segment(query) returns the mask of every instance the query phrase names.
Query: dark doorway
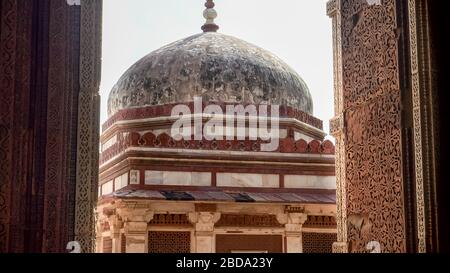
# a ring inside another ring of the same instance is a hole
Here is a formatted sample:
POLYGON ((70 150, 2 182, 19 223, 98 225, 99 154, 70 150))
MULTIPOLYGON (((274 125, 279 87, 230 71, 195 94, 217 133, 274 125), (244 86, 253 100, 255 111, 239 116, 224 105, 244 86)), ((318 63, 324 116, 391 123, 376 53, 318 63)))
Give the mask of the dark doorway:
POLYGON ((281 235, 216 235, 216 253, 238 253, 249 252, 276 253, 283 253, 283 241, 281 235))

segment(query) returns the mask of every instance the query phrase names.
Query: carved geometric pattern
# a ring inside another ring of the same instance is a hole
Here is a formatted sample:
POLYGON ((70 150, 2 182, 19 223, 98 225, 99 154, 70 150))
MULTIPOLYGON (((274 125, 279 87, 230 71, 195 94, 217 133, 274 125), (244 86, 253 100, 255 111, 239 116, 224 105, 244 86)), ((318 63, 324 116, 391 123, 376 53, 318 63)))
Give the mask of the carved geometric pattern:
POLYGON ((282 227, 283 225, 279 223, 275 215, 246 215, 222 214, 220 220, 216 223, 215 227, 282 227))
POLYGON ((342 41, 344 66, 343 75, 345 109, 355 107, 373 99, 388 92, 392 92, 399 93, 398 47, 396 27, 396 9, 395 0, 389 0, 383 1, 383 5, 368 5, 367 1, 355 0, 344 0, 342 3, 342 27, 343 37, 342 41))
POLYGON ((188 218, 186 214, 156 214, 152 220, 149 224, 151 225, 158 226, 190 226, 192 225, 188 218))
MULTIPOLYGON (((80 17, 80 7, 67 5, 66 1, 41 1, 38 5, 26 0, 5 0, 0 3, 1 20, 0 25, 0 150, 0 226, 0 252, 12 251, 17 252, 64 252, 67 242, 73 241, 74 229, 75 177, 76 161, 78 97, 78 76, 80 17)), ((92 176, 96 180, 97 159, 98 124, 92 123, 92 145, 90 152, 94 158, 92 165, 94 169, 92 176)), ((99 56, 99 39, 95 41, 94 56, 99 56)), ((97 4, 94 12, 98 13, 100 0, 91 0, 97 4)), ((97 15, 97 27, 101 19, 97 15)), ((92 78, 99 78, 97 72, 92 78)), ((98 27, 93 29, 99 34, 98 27)), ((86 213, 90 213, 91 209, 87 208, 86 213)), ((92 120, 97 119, 94 113, 92 120)))
POLYGON ((405 252, 405 226, 403 206, 403 194, 401 164, 401 154, 400 103, 398 94, 389 94, 356 110, 349 111, 348 118, 348 141, 346 146, 347 174, 348 218, 354 218, 356 222, 348 221, 349 240, 352 244, 351 252, 364 252, 366 244, 371 241, 377 241, 381 243, 383 252, 405 252), (359 219, 364 219, 363 226, 359 225, 359 219))
POLYGON ((346 213, 350 252, 366 252, 366 244, 371 241, 380 241, 382 252, 404 252, 406 248, 405 243, 405 220, 404 216, 401 141, 401 102, 400 98, 396 7, 395 0, 384 0, 381 5, 369 5, 367 1, 355 0, 343 0, 341 9, 342 15, 342 45, 343 93, 345 112, 345 148, 346 185, 343 191, 347 198, 346 213))
POLYGON ((12 154, 12 111, 14 92, 14 85, 15 77, 14 72, 16 53, 15 55, 16 45, 16 33, 17 7, 17 1, 7 0, 1 2, 1 18, 0 25, 1 29, 0 44, 0 89, 2 93, 0 97, 0 107, 1 111, 0 116, 0 188, 0 252, 7 252, 10 240, 9 236, 10 228, 10 221, 11 211, 10 196, 12 177, 12 168, 11 164, 12 154))
POLYGON ((408 1, 409 15, 409 27, 411 66, 412 95, 413 103, 414 146, 415 144, 414 151, 415 173, 416 207, 417 235, 418 239, 417 244, 417 251, 420 253, 424 253, 427 251, 426 246, 425 200, 424 183, 424 163, 427 159, 423 154, 423 149, 422 144, 423 140, 422 129, 423 131, 422 116, 422 107, 421 88, 419 64, 419 50, 417 38, 418 27, 416 19, 417 15, 416 7, 417 3, 415 0, 408 1))
POLYGON ((334 233, 302 233, 303 253, 317 254, 324 253, 332 253, 332 247, 333 243, 337 241, 337 235, 334 233))
POLYGON ((65 103, 67 93, 66 82, 66 39, 67 35, 66 30, 66 25, 60 22, 67 22, 67 7, 66 3, 59 1, 52 1, 50 4, 50 15, 49 33, 51 33, 49 41, 49 49, 51 53, 49 59, 47 105, 47 131, 45 164, 46 172, 45 183, 44 214, 43 224, 45 232, 43 239, 43 248, 48 252, 56 252, 61 249, 68 242, 61 241, 60 235, 63 231, 59 222, 62 216, 67 210, 64 204, 61 203, 63 194, 64 184, 63 173, 65 168, 63 151, 65 143, 63 143, 64 131, 64 116, 63 112, 67 109, 65 103))
POLYGON ((336 228, 336 221, 335 217, 331 216, 320 216, 308 215, 308 219, 307 220, 303 225, 304 228, 336 228))
POLYGON ((168 232, 156 231, 154 232, 149 232, 148 241, 148 253, 160 253, 165 254, 178 253, 185 254, 191 252, 191 232, 168 232))
POLYGON ((81 10, 80 79, 79 110, 78 125, 78 147, 77 170, 76 197, 76 207, 75 240, 81 243, 83 252, 94 252, 95 232, 94 210, 96 205, 98 185, 98 154, 99 124, 99 97, 98 93, 99 89, 100 73, 101 22, 102 0, 86 0, 81 2, 81 10))
POLYGON ((333 54, 334 66, 334 100, 335 118, 330 123, 330 132, 336 139, 336 151, 335 155, 336 165, 336 195, 337 211, 336 215, 337 229, 337 236, 338 242, 334 245, 340 245, 339 249, 335 248, 332 250, 339 252, 348 252, 347 246, 347 228, 346 223, 347 215, 346 174, 345 151, 345 131, 343 101, 343 84, 342 79, 343 75, 342 44, 342 18, 341 14, 342 4, 342 0, 329 0, 327 8, 327 13, 332 19, 333 54))

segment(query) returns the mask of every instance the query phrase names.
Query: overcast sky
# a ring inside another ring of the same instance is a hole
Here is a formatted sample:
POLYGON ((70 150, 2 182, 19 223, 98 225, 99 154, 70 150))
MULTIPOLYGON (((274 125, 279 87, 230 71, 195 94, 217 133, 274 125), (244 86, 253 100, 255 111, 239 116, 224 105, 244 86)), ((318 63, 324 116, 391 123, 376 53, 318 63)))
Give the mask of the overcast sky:
MULTIPOLYGON (((215 0, 218 17, 216 21, 220 28, 221 33, 234 36, 259 46, 270 51, 282 59, 301 75, 308 85, 312 94, 314 103, 314 115, 324 121, 325 129, 328 134, 328 122, 333 116, 333 85, 331 20, 326 16, 325 0, 215 0)), ((103 25, 103 55, 101 93, 102 99, 101 118, 102 124, 107 118, 107 101, 109 92, 120 77, 128 68, 145 55, 169 43, 192 35, 201 32, 200 28, 204 22, 203 14, 205 0, 105 0, 104 4, 103 25)))

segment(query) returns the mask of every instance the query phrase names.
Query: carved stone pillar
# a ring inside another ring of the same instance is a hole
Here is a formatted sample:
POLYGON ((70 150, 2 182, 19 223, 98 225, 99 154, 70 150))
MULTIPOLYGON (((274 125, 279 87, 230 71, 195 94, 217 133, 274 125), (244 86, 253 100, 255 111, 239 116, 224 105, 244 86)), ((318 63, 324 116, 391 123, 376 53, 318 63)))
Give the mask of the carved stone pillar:
POLYGON ((195 253, 215 253, 214 238, 214 226, 216 222, 220 219, 221 215, 220 213, 210 212, 199 212, 195 213, 189 213, 189 219, 195 226, 195 253))
POLYGON ((346 195, 346 180, 345 143, 345 130, 343 97, 342 74, 342 46, 341 17, 340 10, 341 0, 330 0, 327 4, 327 14, 332 19, 333 41, 334 76, 334 92, 335 116, 330 123, 330 133, 336 140, 336 151, 335 155, 336 165, 336 181, 337 187, 336 191, 337 201, 337 217, 336 217, 338 233, 338 241, 333 246, 333 253, 348 253, 347 232, 347 228, 346 219, 347 215, 346 210, 347 206, 346 195))
POLYGON ((281 224, 285 224, 286 248, 286 253, 303 253, 302 235, 302 231, 303 225, 307 219, 307 215, 302 213, 290 213, 276 216, 278 220, 281 224))
MULTIPOLYGON (((148 234, 148 223, 154 218, 154 213, 150 211, 146 210, 131 210, 120 211, 120 215, 121 215, 124 222, 125 235, 127 239, 126 242, 126 253, 147 253, 146 243, 146 239, 148 234)), ((117 240, 118 243, 121 240, 117 240)), ((120 248, 120 246, 117 247, 120 248)))
POLYGON ((405 190, 408 181, 403 172, 403 167, 408 156, 403 149, 404 136, 408 133, 401 128, 405 119, 401 93, 405 84, 401 84, 401 76, 404 72, 402 67, 404 62, 401 50, 404 36, 402 19, 403 1, 389 0, 371 1, 330 0, 327 5, 327 12, 333 21, 335 115, 330 124, 330 132, 336 139, 337 225, 338 239, 333 248, 333 252, 350 252, 354 253, 369 252, 371 242, 380 243, 380 251, 384 253, 401 253, 406 251, 405 190))
POLYGON ((103 248, 102 239, 102 231, 103 233, 102 227, 101 220, 97 219, 96 226, 96 234, 95 249, 95 253, 102 253, 103 248))
POLYGON ((121 230, 123 227, 123 222, 122 222, 120 217, 116 215, 111 215, 108 219, 111 232, 112 244, 112 253, 121 253, 121 230))
POLYGON ((98 152, 99 142, 99 127, 100 97, 99 93, 101 62, 101 36, 102 0, 87 0, 80 2, 81 8, 80 44, 79 42, 80 50, 79 84, 80 88, 78 96, 77 152, 76 165, 76 193, 74 197, 75 205, 75 221, 74 226, 75 240, 81 243, 83 253, 93 251, 93 241, 96 237, 93 233, 95 222, 94 211, 97 203, 99 154, 98 152))

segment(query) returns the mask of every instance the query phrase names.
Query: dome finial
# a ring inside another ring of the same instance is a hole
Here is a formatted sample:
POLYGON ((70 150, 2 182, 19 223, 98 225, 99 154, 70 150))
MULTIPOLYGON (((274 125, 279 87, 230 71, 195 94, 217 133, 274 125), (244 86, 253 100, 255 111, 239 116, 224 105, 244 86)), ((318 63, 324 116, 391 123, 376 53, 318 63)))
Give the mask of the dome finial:
POLYGON ((207 0, 205 4, 206 9, 205 10, 203 14, 203 15, 206 20, 205 24, 202 27, 203 32, 216 32, 219 28, 219 26, 215 24, 214 19, 218 18, 217 17, 217 13, 215 9, 214 10, 215 4, 212 0, 207 0))

